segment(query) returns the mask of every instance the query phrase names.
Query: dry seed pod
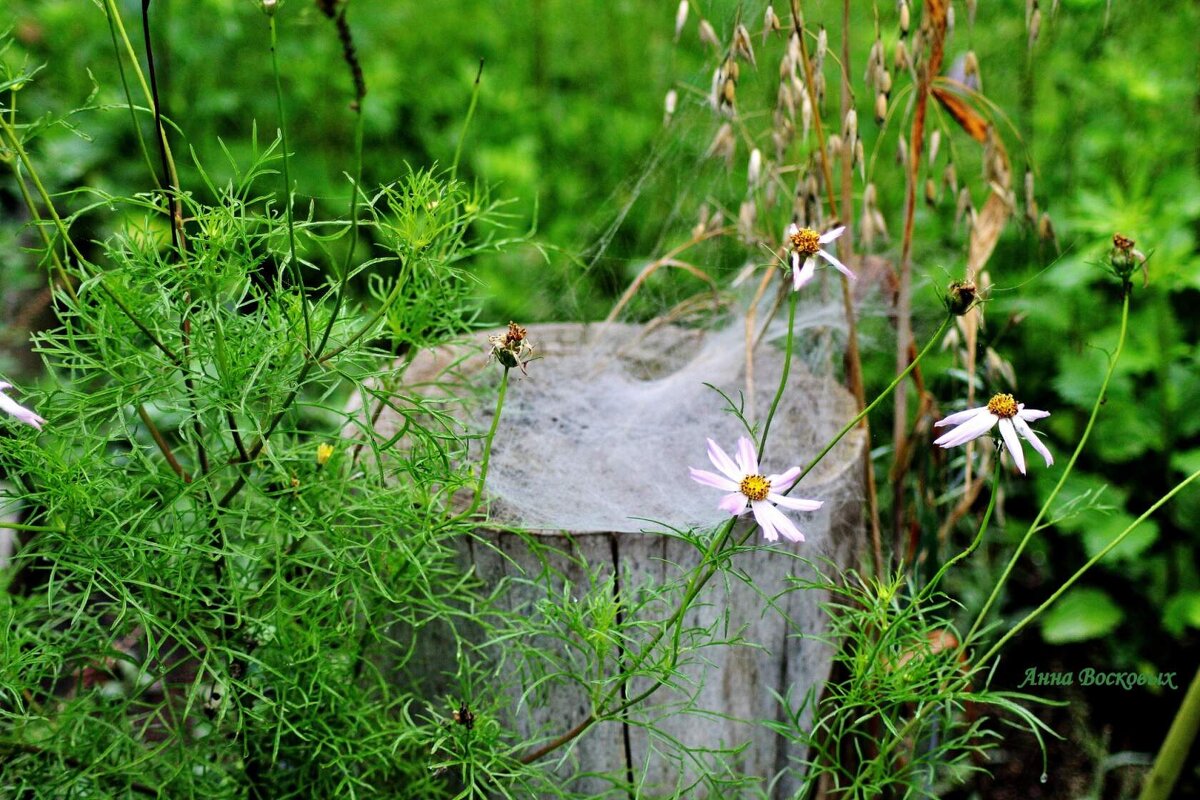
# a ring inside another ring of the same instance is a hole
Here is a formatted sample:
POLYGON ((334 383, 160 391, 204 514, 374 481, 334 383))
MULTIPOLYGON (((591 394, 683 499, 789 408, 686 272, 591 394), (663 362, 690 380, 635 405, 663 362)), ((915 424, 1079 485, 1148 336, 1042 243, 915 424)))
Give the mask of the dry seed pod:
POLYGON ((878 85, 879 91, 885 94, 890 94, 893 85, 892 80, 891 73, 885 69, 881 69, 878 85))
POLYGON ((699 37, 701 42, 707 44, 711 45, 719 52, 721 48, 720 42, 712 25, 707 19, 702 19, 699 24, 699 37))
POLYGON ((977 0, 966 0, 966 4, 968 12, 968 23, 970 27, 974 27, 977 8, 977 0))
POLYGON ((968 186, 963 186, 957 196, 956 205, 955 222, 956 228, 964 217, 968 217, 972 211, 973 207, 968 186))
POLYGON ((872 85, 876 82, 879 69, 883 67, 884 60, 883 47, 881 39, 877 37, 873 43, 868 55, 866 71, 864 75, 864 79, 868 85, 872 85))
POLYGON ((907 168, 909 161, 907 140, 903 134, 900 134, 898 138, 898 145, 896 163, 901 166, 907 168))
POLYGON ((678 96, 676 90, 672 89, 666 93, 664 104, 664 126, 670 123, 677 106, 678 96))
POLYGON ((939 153, 941 137, 941 133, 940 129, 936 129, 931 133, 930 140, 930 146, 929 163, 931 164, 935 162, 939 153))
POLYGON ((1035 8, 1031 18, 1029 28, 1028 46, 1031 50, 1038 37, 1040 31, 1041 17, 1040 9, 1035 8))
POLYGON ((816 53, 815 58, 818 70, 823 63, 828 49, 828 34, 825 27, 821 25, 818 32, 816 53))
POLYGON ((811 128, 813 117, 813 108, 811 99, 807 93, 803 93, 801 101, 802 133, 802 139, 807 139, 811 128))
POLYGON ((924 185, 924 198, 927 205, 934 208, 937 204, 937 191, 935 181, 931 178, 927 178, 924 185))
POLYGON ((852 140, 856 138, 858 133, 857 120, 857 111, 852 107, 848 110, 844 120, 843 129, 843 137, 847 140, 852 140))
POLYGON ((686 23, 689 11, 689 5, 688 0, 681 0, 677 9, 675 20, 675 41, 679 40, 682 31, 686 23))
POLYGON ((872 213, 872 224, 876 232, 883 241, 887 242, 890 238, 885 218, 879 209, 875 208, 872 213))
POLYGON ((949 160, 943 173, 942 185, 949 189, 951 193, 957 196, 959 187, 955 166, 953 160, 949 160))
POLYGON ((1038 218, 1038 210, 1034 188, 1034 176, 1031 170, 1027 168, 1024 177, 1024 188, 1025 214, 1030 223, 1036 225, 1038 218))
POLYGON ((1042 240, 1051 242, 1057 245, 1055 232, 1050 218, 1047 212, 1043 212, 1039 220, 1038 227, 1038 235, 1042 240))
POLYGON ((840 158, 843 152, 843 142, 841 137, 836 134, 831 134, 827 140, 827 151, 830 158, 835 159, 840 158))
POLYGON ((817 103, 823 105, 826 95, 826 78, 824 72, 817 72, 814 77, 814 87, 817 97, 817 103))
POLYGON ((770 32, 778 32, 782 30, 782 24, 772 5, 768 4, 764 17, 763 43, 764 45, 770 32))
POLYGON ((736 107, 736 82, 734 78, 728 77, 725 81, 721 92, 720 103, 721 110, 731 114, 733 113, 736 107))
POLYGON ((952 3, 948 3, 946 10, 946 36, 948 37, 953 34, 955 26, 955 11, 952 3))
POLYGON ((982 91, 982 86, 979 62, 976 54, 974 50, 970 50, 965 54, 964 61, 964 74, 965 78, 964 83, 969 86, 973 86, 976 91, 982 91))
POLYGON ((897 44, 894 56, 894 68, 898 71, 903 71, 911 68, 911 60, 909 56, 908 48, 905 41, 902 38, 897 44))
POLYGON ((776 108, 785 112, 789 118, 794 119, 796 111, 795 102, 789 84, 785 82, 780 84, 777 91, 777 103, 776 108))
POLYGON ((886 118, 888 101, 887 94, 881 91, 876 96, 874 112, 875 112, 875 120, 877 124, 882 125, 886 118))
POLYGON ((793 31, 788 40, 787 54, 792 64, 797 65, 801 64, 802 52, 800 37, 798 32, 793 31))
POLYGON ((762 155, 759 149, 755 147, 750 154, 747 172, 747 179, 748 187, 752 192, 760 183, 762 172, 762 155))
POLYGON ((737 227, 739 236, 743 241, 748 243, 754 241, 754 227, 756 220, 756 215, 757 211, 755 202, 752 200, 747 200, 740 204, 739 210, 737 227))
POLYGON ((746 28, 744 24, 739 24, 735 29, 733 43, 733 52, 736 57, 740 57, 748 61, 755 67, 756 63, 749 32, 746 28))
POLYGON ((906 0, 900 0, 899 17, 900 32, 902 36, 906 36, 910 31, 911 14, 909 4, 906 0))
POLYGON ((720 108, 720 96, 723 88, 725 77, 723 67, 719 67, 714 70, 710 88, 709 103, 714 112, 719 112, 720 108))
POLYGON ((736 152, 736 141, 731 124, 727 122, 721 125, 707 151, 705 156, 715 158, 723 158, 729 166, 736 152))
POLYGON ((858 166, 860 173, 860 179, 865 181, 865 157, 863 141, 861 137, 856 137, 854 151, 852 166, 858 166))

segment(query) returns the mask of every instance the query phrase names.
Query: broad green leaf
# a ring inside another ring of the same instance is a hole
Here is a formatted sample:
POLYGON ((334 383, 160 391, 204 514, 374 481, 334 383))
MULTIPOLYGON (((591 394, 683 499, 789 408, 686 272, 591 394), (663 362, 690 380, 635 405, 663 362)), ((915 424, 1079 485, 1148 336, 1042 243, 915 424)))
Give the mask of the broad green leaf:
POLYGON ((1098 589, 1085 587, 1071 590, 1044 614, 1041 624, 1043 639, 1050 644, 1061 644, 1084 641, 1106 635, 1117 627, 1124 617, 1124 612, 1106 593, 1098 589))

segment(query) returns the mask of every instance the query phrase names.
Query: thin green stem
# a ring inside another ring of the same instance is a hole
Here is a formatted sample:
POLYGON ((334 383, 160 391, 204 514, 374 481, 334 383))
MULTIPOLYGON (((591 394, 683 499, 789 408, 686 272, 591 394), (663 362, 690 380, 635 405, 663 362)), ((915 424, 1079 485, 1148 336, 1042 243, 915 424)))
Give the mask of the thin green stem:
POLYGON ((771 425, 779 404, 786 388, 791 365, 794 341, 794 329, 798 292, 790 291, 788 322, 787 328, 784 359, 781 378, 767 416, 764 422, 762 433, 758 445, 758 458, 760 465, 765 458, 766 446, 771 425))
POLYGON ((919 602, 930 595, 943 576, 958 562, 972 554, 981 544, 995 506, 1001 472, 999 461, 995 461, 993 472, 989 501, 975 538, 971 545, 965 550, 945 563, 938 572, 922 591, 915 602, 919 602))
POLYGON ((22 531, 35 532, 43 532, 66 533, 65 528, 58 526, 46 526, 5 521, 0 524, 0 528, 22 531))
POLYGON ((1068 579, 1045 601, 1008 630, 978 661, 978 665, 985 664, 1010 640, 1053 604, 1091 568, 1125 540, 1129 534, 1179 492, 1193 481, 1200 477, 1200 469, 1184 479, 1151 506, 1081 567, 1068 579))
POLYGON ((131 119, 131 126, 136 137, 148 170, 156 184, 161 188, 158 175, 154 168, 152 160, 142 132, 138 123, 136 112, 126 74, 118 38, 117 27, 119 16, 114 6, 114 0, 108 0, 104 9, 112 40, 120 80, 130 113, 131 119))
MULTIPOLYGON (((75 244, 31 162, 13 127, 0 114, 0 129, 9 141, 21 164, 25 169, 66 247, 74 255, 77 264, 86 277, 99 277, 98 271, 94 270, 75 244)), ((118 307, 127 318, 176 366, 182 365, 179 357, 165 344, 136 316, 131 308, 101 278, 97 281, 101 289, 118 307)))
POLYGON ((484 439, 479 475, 473 499, 469 507, 459 514, 454 516, 447 524, 452 524, 470 516, 477 510, 482 502, 494 438, 497 431, 508 386, 510 367, 504 367, 498 393, 494 414, 488 431, 484 439))
POLYGON ((1014 552, 967 635, 965 641, 970 641, 979 630, 997 599, 1001 590, 1032 537, 1039 529, 1039 524, 1045 516, 1067 480, 1091 433, 1101 407, 1104 403, 1108 385, 1113 375, 1122 351, 1126 336, 1130 301, 1129 286, 1125 286, 1119 336, 1116 349, 1110 358, 1108 368, 1093 407, 1087 424, 1072 455, 1053 490, 1044 503, 1014 552))
POLYGON ((450 172, 452 179, 456 178, 464 143, 472 121, 480 92, 481 77, 485 61, 481 58, 472 91, 471 97, 461 133, 458 140, 450 172))
POLYGON ((1179 709, 1143 787, 1139 800, 1169 800, 1200 727, 1200 669, 1193 678, 1183 702, 1179 709))
POLYGON ((952 316, 947 315, 937 330, 918 354, 869 405, 865 406, 859 413, 846 424, 803 471, 792 487, 781 493, 786 495, 792 491, 840 441, 847 434, 852 430, 903 381, 905 377, 915 369, 926 355, 940 339, 945 330, 952 320, 952 316))
POLYGON ((289 251, 289 264, 293 280, 300 295, 302 316, 305 334, 305 348, 311 351, 312 340, 308 304, 305 295, 303 277, 297 257, 294 223, 292 184, 289 170, 290 156, 287 137, 287 128, 277 49, 277 29, 275 15, 269 15, 271 57, 279 121, 279 132, 282 150, 282 177, 285 187, 285 215, 288 233, 289 251))

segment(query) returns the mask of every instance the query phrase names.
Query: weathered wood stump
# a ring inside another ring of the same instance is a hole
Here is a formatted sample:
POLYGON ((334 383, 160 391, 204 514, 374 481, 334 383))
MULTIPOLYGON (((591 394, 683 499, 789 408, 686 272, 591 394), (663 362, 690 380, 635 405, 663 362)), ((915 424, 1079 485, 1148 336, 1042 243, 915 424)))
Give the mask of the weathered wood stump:
MULTIPOLYGON (((666 326, 651 330, 618 324, 531 326, 529 334, 539 356, 525 378, 514 369, 486 480, 493 528, 465 547, 465 555, 480 578, 494 585, 507 577, 553 576, 546 591, 561 594, 563 585, 588 588, 587 564, 602 576, 616 576, 615 589, 632 605, 640 588, 679 579, 700 560, 696 548, 663 527, 711 529, 729 517, 715 507, 720 493, 689 481, 687 466, 707 468, 705 436, 731 449, 743 429, 708 382, 736 400, 745 389, 745 347, 740 325, 716 333, 666 326), (523 537, 501 530, 521 527, 551 549, 532 554, 523 537)), ((819 639, 826 630, 819 591, 790 591, 789 576, 805 576, 820 559, 847 566, 858 558, 861 542, 860 491, 863 438, 857 430, 846 437, 796 489, 795 495, 826 501, 820 512, 791 514, 808 539, 797 544, 780 541, 766 550, 738 554, 732 565, 745 579, 717 575, 684 618, 684 630, 714 628, 718 638, 745 642, 700 649, 682 668, 682 676, 620 720, 596 724, 570 749, 560 769, 575 775, 571 788, 597 794, 630 775, 639 786, 638 797, 669 796, 705 775, 723 778, 738 774, 764 782, 804 755, 759 722, 787 717, 775 695, 791 698, 794 709, 827 678, 832 652, 819 639), (697 757, 681 759, 679 744, 697 757)), ((831 378, 817 377, 796 361, 771 431, 763 470, 778 473, 795 464, 806 466, 854 413, 853 398, 831 378)), ((577 684, 557 683, 544 695, 525 696, 514 722, 530 739, 567 730, 592 711, 589 693, 577 684)), ((405 375, 406 386, 445 380, 447 365, 455 363, 455 379, 495 389, 499 367, 486 365, 482 353, 462 360, 463 350, 448 349, 419 356, 405 375)), ((783 351, 764 343, 754 354, 755 390, 744 401, 762 419, 779 382, 783 351)), ((512 609, 532 614, 538 589, 514 587, 506 601, 512 609)), ((467 424, 482 430, 490 423, 491 402, 484 398, 467 424)), ((375 425, 384 438, 393 435, 397 421, 385 411, 375 425)), ((685 797, 737 796, 707 789, 703 783, 685 797)), ((635 696, 650 683, 641 678, 629 684, 628 696, 635 696)), ((666 618, 674 609, 665 605, 640 611, 666 618)), ((775 793, 786 792, 794 780, 778 782, 775 793)))

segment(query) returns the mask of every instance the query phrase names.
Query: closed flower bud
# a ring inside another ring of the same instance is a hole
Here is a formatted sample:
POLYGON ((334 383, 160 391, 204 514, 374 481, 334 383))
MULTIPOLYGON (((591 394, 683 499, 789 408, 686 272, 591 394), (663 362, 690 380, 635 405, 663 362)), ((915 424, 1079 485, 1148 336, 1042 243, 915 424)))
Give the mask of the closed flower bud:
POLYGON ((965 281, 952 281, 949 285, 944 300, 947 309, 952 315, 962 316, 970 309, 977 299, 977 288, 973 282, 965 281))
POLYGON ((681 0, 677 9, 675 20, 675 40, 678 41, 687 19, 689 11, 689 5, 688 0, 681 0))
POLYGON ((765 43, 769 33, 782 31, 782 24, 772 5, 768 4, 764 17, 763 43, 765 43))
POLYGON ((1147 274, 1145 265, 1147 258, 1143 253, 1135 248, 1135 241, 1119 233, 1114 233, 1112 239, 1113 247, 1110 253, 1110 263, 1112 272, 1128 286, 1133 272, 1139 268, 1143 270, 1144 278, 1147 274))

